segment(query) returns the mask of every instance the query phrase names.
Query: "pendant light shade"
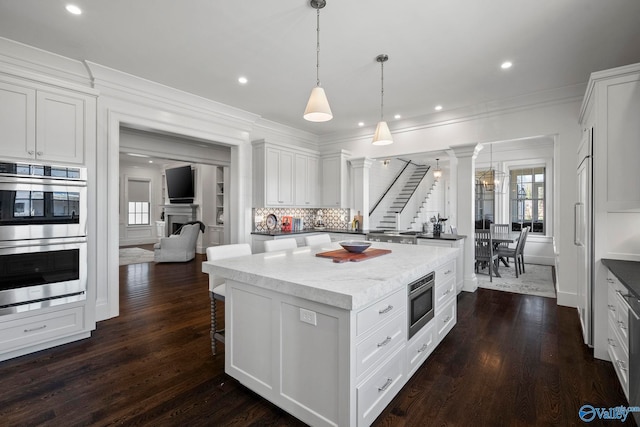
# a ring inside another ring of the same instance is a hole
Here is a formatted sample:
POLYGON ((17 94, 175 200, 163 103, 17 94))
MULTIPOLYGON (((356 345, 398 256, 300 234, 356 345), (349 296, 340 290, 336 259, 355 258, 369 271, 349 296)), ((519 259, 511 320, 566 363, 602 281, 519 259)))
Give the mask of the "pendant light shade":
POLYGON ((388 55, 384 54, 381 54, 376 57, 376 61, 381 64, 381 108, 380 121, 377 126, 374 135, 372 142, 373 145, 388 145, 393 143, 392 135, 387 124, 384 120, 383 110, 384 104, 383 100, 384 96, 384 64, 388 59, 388 55))
POLYGON ((436 163, 436 167, 434 170, 433 175, 435 179, 437 179, 441 178, 442 174, 442 170, 439 167, 439 159, 436 159, 437 165, 436 163))
POLYGON ((377 125, 374 135, 372 143, 374 145, 388 145, 393 143, 392 137, 388 126, 385 121, 380 121, 377 125))
POLYGON ((320 9, 325 7, 327 1, 323 0, 310 0, 310 5, 317 10, 317 47, 316 52, 317 56, 316 71, 316 87, 313 88, 303 116, 306 120, 314 122, 323 122, 331 120, 333 117, 324 89, 320 87, 319 70, 320 36, 320 9))
POLYGON ((324 89, 321 87, 317 86, 313 88, 304 113, 304 119, 314 122, 322 122, 331 120, 333 116, 324 89))

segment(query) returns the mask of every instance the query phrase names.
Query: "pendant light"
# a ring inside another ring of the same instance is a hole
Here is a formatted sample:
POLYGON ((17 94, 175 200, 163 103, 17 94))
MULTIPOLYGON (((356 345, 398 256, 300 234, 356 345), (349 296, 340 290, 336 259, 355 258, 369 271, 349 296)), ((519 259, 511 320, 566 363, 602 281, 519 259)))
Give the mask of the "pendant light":
POLYGON ((442 170, 439 167, 439 159, 436 159, 437 165, 436 163, 436 167, 434 170, 433 175, 435 179, 437 179, 441 178, 442 174, 442 170))
POLYGON ((380 121, 377 125, 374 135, 372 143, 374 145, 388 145, 393 143, 393 141, 389 128, 387 124, 384 120, 383 110, 384 104, 383 100, 384 94, 384 64, 388 59, 388 55, 384 54, 381 54, 376 57, 376 61, 381 64, 381 115, 380 121))
POLYGON ((323 0, 311 0, 310 5, 317 10, 317 45, 316 52, 317 56, 316 73, 316 87, 313 88, 304 113, 304 119, 314 122, 323 122, 331 120, 333 117, 324 89, 320 87, 319 70, 320 36, 320 9, 325 7, 327 1, 323 0))
POLYGON ((490 144, 490 165, 489 169, 481 174, 480 175, 479 179, 484 188, 488 192, 493 192, 497 194, 501 194, 505 192, 504 188, 507 180, 507 176, 504 172, 493 169, 492 162, 492 144, 490 144))

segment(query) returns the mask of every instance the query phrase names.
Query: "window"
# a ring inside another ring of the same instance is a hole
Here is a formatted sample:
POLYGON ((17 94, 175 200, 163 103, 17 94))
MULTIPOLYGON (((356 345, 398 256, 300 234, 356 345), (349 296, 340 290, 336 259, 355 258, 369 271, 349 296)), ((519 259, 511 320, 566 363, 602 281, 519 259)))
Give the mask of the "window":
POLYGON ((147 180, 128 179, 127 183, 128 211, 128 225, 150 225, 150 202, 149 204, 150 182, 147 180))
POLYGON ((545 167, 524 167, 526 168, 510 169, 510 213, 512 230, 519 231, 524 227, 529 226, 531 232, 544 235, 546 231, 545 226, 545 181, 546 171, 545 167))

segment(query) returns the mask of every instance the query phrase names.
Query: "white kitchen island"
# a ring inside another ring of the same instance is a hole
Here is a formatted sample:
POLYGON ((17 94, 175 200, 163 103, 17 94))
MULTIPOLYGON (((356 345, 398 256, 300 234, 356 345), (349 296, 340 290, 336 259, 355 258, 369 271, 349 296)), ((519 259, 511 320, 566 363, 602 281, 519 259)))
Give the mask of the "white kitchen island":
POLYGON ((227 278, 225 308, 226 337, 225 350, 225 371, 248 388, 310 425, 343 426, 368 426, 381 412, 454 325, 456 320, 455 261, 459 249, 375 242, 371 248, 391 249, 393 253, 359 262, 335 263, 328 259, 314 256, 318 252, 341 249, 337 243, 241 257, 202 263, 204 272, 227 278), (434 271, 437 275, 434 290, 435 318, 408 341, 407 284, 434 271))

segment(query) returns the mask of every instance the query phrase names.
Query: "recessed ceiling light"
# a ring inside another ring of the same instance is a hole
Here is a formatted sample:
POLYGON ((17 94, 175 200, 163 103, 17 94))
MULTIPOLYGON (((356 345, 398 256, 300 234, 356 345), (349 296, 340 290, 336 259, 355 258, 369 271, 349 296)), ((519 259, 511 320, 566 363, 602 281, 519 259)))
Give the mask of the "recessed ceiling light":
POLYGON ((443 106, 442 105, 438 105, 433 108, 437 111, 439 111, 443 109, 443 106))
POLYGON ((77 6, 72 4, 69 4, 65 7, 68 12, 75 15, 79 15, 82 14, 82 10, 77 6))
POLYGON ((400 119, 402 116, 399 114, 395 114, 397 115, 394 115, 395 120, 396 119, 400 119))
POLYGON ((501 66, 502 69, 507 69, 511 68, 513 64, 509 61, 506 61, 502 63, 501 66))
POLYGON ((151 164, 153 163, 153 160, 151 160, 147 161, 151 164))
POLYGON ((361 127, 365 126, 364 125, 364 122, 358 122, 358 126, 361 127))
POLYGON ((248 83, 248 79, 246 77, 242 76, 238 78, 238 82, 241 84, 246 84, 248 83))

